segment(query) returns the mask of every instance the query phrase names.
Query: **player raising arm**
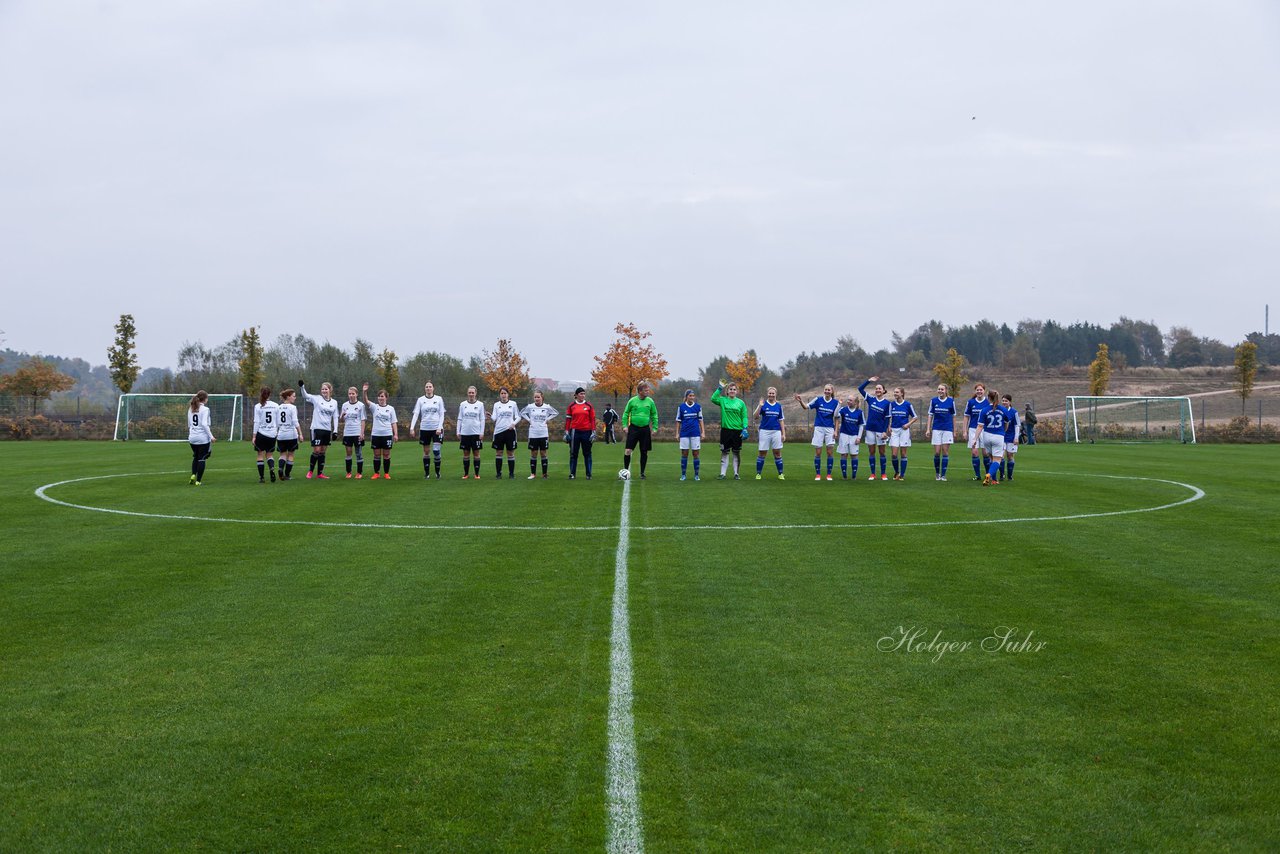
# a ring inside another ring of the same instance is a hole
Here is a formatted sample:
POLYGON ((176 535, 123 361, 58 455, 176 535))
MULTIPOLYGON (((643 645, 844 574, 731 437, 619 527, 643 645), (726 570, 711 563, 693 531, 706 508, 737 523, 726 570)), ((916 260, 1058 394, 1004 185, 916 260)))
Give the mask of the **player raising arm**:
POLYGON ((722 380, 719 387, 713 391, 711 401, 721 408, 721 430, 720 437, 721 463, 719 479, 725 479, 731 453, 733 458, 734 480, 740 479, 740 461, 742 441, 747 431, 748 412, 745 402, 738 398, 738 387, 736 383, 730 383, 726 386, 722 380))
POLYGON ((289 481, 294 463, 294 457, 301 438, 297 407, 293 402, 297 393, 292 388, 286 388, 280 394, 281 400, 278 410, 277 448, 280 453, 279 467, 281 481, 289 481))
POLYGON ((760 418, 758 432, 758 457, 756 463, 756 479, 761 480, 767 452, 772 450, 776 468, 779 480, 785 480, 782 452, 785 444, 785 422, 782 404, 777 400, 777 388, 768 387, 765 399, 760 400, 755 412, 760 418))
POLYGON ((886 471, 886 448, 889 442, 889 414, 892 401, 887 398, 885 387, 878 381, 878 377, 871 377, 859 386, 858 393, 867 403, 866 424, 864 436, 869 449, 868 462, 870 473, 869 480, 875 480, 875 467, 877 451, 879 459, 881 481, 889 480, 886 471), (872 382, 876 383, 873 397, 866 396, 866 387, 872 382))
POLYGON ((320 395, 309 394, 306 390, 304 380, 300 378, 298 384, 302 398, 312 405, 311 439, 312 451, 307 478, 329 479, 324 473, 325 461, 328 446, 332 443, 333 436, 337 429, 338 409, 338 402, 332 398, 332 385, 328 382, 322 382, 320 395))
POLYGON ((371 443, 374 459, 374 473, 371 479, 379 479, 381 469, 386 480, 390 480, 391 452, 394 443, 398 441, 398 422, 394 408, 388 404, 388 395, 386 390, 382 389, 378 392, 376 405, 370 402, 367 393, 369 383, 363 383, 362 390, 364 404, 371 411, 371 443))

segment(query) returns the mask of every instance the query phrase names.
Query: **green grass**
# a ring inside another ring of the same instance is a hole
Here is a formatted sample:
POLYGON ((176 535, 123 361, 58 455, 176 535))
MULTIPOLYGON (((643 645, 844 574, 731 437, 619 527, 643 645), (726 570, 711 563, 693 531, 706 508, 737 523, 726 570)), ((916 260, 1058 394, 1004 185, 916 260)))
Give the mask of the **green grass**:
MULTIPOLYGON (((1061 447, 1024 448, 1015 484, 984 490, 959 456, 948 483, 935 483, 926 450, 916 447, 907 483, 814 482, 808 446, 787 447, 788 481, 716 481, 712 458, 700 483, 679 483, 675 448, 659 446, 645 482, 631 483, 629 575, 637 740, 645 846, 654 851, 903 848, 1274 849, 1280 845, 1280 590, 1275 490, 1280 460, 1274 447, 1061 447), (877 648, 902 627, 974 646, 942 655, 877 648), (992 654, 977 647, 1001 625, 1046 644, 1037 651, 992 654), (1193 494, 1171 483, 1167 479, 1203 488, 1204 499, 1153 512, 1042 521, 974 522, 1103 513, 1172 504, 1193 494)), ((596 480, 567 482, 563 447, 555 448, 551 480, 498 480, 487 450, 483 481, 461 483, 457 449, 446 448, 446 480, 423 482, 416 445, 397 448, 394 481, 257 483, 248 445, 218 445, 203 486, 186 485, 186 445, 0 442, 0 732, 0 850, 136 849, 337 850, 578 850, 604 847, 610 614, 622 487, 614 478, 621 451, 599 445, 596 480), (49 497, 86 506, 197 519, 99 513, 38 500, 34 489, 60 480, 126 474, 49 488, 49 497)))

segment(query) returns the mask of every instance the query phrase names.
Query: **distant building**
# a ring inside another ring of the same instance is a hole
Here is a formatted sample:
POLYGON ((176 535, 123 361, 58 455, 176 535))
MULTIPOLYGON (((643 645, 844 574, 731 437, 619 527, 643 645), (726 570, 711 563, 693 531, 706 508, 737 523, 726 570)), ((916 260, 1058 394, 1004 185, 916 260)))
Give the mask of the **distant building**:
POLYGON ((557 390, 559 386, 555 380, 550 378, 538 378, 536 377, 531 380, 533 389, 545 392, 557 390))

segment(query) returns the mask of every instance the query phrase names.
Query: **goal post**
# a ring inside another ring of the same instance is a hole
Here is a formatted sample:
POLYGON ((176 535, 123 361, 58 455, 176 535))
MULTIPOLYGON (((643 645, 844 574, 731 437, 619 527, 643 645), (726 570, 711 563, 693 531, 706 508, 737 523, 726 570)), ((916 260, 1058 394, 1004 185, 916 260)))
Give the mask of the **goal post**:
POLYGON ((1193 444, 1197 441, 1190 397, 1136 396, 1067 396, 1065 410, 1065 437, 1068 442, 1083 443, 1106 442, 1163 442, 1193 444))
MULTIPOLYGON (((121 395, 118 403, 114 439, 168 442, 187 442, 191 394, 153 394, 131 393, 121 395)), ((214 394, 210 393, 206 404, 210 410, 211 428, 216 439, 231 441, 243 438, 243 398, 238 394, 214 394)))

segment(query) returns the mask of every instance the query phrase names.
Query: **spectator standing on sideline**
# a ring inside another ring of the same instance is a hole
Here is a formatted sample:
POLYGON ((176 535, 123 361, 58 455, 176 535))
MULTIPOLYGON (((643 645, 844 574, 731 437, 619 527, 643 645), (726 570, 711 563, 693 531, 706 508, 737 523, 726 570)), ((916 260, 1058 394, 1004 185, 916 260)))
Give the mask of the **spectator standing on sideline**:
POLYGON ((578 387, 574 394, 574 402, 569 405, 566 412, 566 435, 570 445, 570 478, 575 480, 579 450, 583 455, 586 478, 591 480, 592 466, 592 446, 595 436, 596 416, 594 408, 586 400, 584 388, 578 387))
POLYGON ((617 411, 612 408, 611 404, 607 403, 603 411, 601 417, 604 427, 604 439, 606 444, 617 443, 614 426, 618 422, 619 418, 617 411))
POLYGON ((1032 404, 1028 403, 1023 416, 1023 422, 1026 438, 1026 444, 1031 445, 1035 445, 1034 429, 1038 420, 1033 410, 1032 404))

